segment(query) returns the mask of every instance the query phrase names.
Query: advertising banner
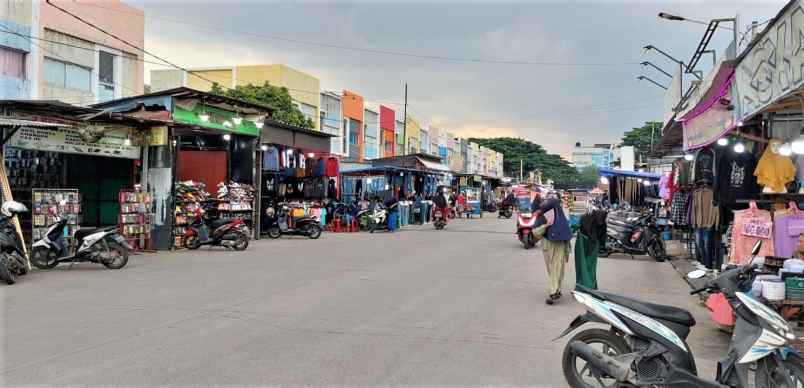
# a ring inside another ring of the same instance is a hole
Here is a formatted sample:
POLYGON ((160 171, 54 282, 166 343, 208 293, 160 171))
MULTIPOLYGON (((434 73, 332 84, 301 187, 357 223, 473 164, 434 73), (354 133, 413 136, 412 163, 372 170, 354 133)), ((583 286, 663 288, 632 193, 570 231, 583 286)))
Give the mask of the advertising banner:
POLYGON ((62 127, 58 128, 44 128, 22 127, 13 135, 7 144, 9 146, 32 150, 68 153, 132 159, 140 159, 140 147, 129 142, 126 146, 126 139, 130 139, 132 129, 124 128, 110 130, 89 127, 84 129, 62 127), (94 136, 87 136, 87 132, 100 136, 96 140, 90 138, 94 136))
MULTIPOLYGON (((733 114, 727 106, 716 101, 707 109, 702 111, 699 115, 683 121, 683 148, 687 150, 699 148, 712 143, 735 126, 733 114)), ((723 98, 731 100, 731 93, 727 90, 723 98)))

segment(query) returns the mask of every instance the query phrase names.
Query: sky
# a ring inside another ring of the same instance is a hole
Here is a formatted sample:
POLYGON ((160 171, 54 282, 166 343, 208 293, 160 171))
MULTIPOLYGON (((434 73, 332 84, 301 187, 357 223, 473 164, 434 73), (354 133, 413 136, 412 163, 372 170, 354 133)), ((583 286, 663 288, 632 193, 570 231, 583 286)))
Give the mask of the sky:
MULTIPOLYGON (((645 53, 642 47, 649 43, 685 62, 692 56, 705 30, 705 25, 656 18, 663 11, 702 21, 738 16, 742 32, 751 21, 765 22, 780 10, 785 1, 693 1, 671 2, 639 1, 414 2, 385 1, 357 2, 179 1, 123 0, 146 12, 146 49, 184 67, 200 67, 283 63, 320 78, 322 90, 352 90, 369 100, 402 110, 404 84, 408 84, 408 111, 413 117, 465 137, 521 136, 569 159, 574 143, 615 143, 625 131, 649 121, 662 119, 663 89, 635 78, 643 74, 665 85, 670 78, 653 69, 638 64, 647 60, 672 73, 675 64, 654 51, 645 53)), ((718 31, 709 46, 722 53, 731 40, 731 31, 723 29, 718 31)), ((707 72, 712 61, 705 57, 700 68, 707 72)), ((151 69, 164 68, 146 63, 146 82, 151 69)))

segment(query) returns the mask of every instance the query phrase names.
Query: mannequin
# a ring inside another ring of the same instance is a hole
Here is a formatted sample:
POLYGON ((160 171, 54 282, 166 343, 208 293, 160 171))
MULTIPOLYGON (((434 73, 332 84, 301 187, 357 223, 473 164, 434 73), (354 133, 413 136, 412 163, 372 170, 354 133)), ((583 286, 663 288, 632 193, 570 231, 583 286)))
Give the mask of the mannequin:
POLYGON ((757 178, 757 183, 763 187, 763 193, 785 193, 787 184, 795 179, 795 167, 790 159, 780 154, 779 150, 782 145, 782 141, 778 139, 771 139, 766 149, 758 163, 754 174, 757 178))

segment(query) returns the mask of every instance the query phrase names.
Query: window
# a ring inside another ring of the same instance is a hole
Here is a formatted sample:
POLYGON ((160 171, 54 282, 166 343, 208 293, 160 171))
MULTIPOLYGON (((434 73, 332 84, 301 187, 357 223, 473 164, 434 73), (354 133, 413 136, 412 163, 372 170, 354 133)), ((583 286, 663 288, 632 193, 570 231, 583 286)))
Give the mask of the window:
POLYGON ((98 79, 99 83, 98 88, 98 98, 100 102, 108 101, 115 99, 115 55, 103 51, 99 51, 98 62, 98 79))
POLYGON ((62 88, 74 89, 87 92, 91 91, 91 69, 49 58, 45 58, 44 63, 45 75, 44 73, 45 82, 50 85, 55 87, 62 88))
POLYGON ((25 79, 25 53, 20 51, 4 47, 0 47, 0 75, 2 75, 20 79, 25 79))

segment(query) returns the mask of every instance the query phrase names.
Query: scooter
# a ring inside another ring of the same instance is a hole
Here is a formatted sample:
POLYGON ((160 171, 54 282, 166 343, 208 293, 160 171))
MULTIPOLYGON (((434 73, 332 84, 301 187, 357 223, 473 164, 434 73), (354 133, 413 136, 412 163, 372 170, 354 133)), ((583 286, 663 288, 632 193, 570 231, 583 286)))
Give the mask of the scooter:
POLYGON ((186 230, 183 239, 183 245, 188 249, 192 250, 197 249, 204 245, 215 246, 220 246, 237 251, 242 251, 248 248, 250 231, 244 221, 244 217, 239 217, 231 219, 217 219, 206 222, 204 216, 204 212, 201 208, 197 208, 195 212, 193 221, 186 230))
POLYGON ((64 232, 69 220, 61 215, 56 215, 56 223, 50 226, 44 237, 32 245, 31 263, 39 269, 51 269, 62 263, 69 263, 88 262, 100 264, 110 269, 121 269, 127 265, 129 253, 132 249, 123 236, 117 233, 117 226, 98 228, 81 228, 74 232, 75 245, 77 249, 71 253, 64 232))
POLYGON ((607 224, 607 235, 606 248, 601 256, 605 257, 614 252, 621 252, 631 254, 647 254, 659 262, 666 260, 666 249, 653 215, 626 211, 609 212, 606 220, 607 224))
MULTIPOLYGON (((565 380, 573 388, 624 386, 632 387, 677 386, 718 388, 729 387, 796 387, 804 385, 804 367, 802 359, 789 343, 797 338, 790 325, 777 313, 747 293, 755 277, 753 258, 748 265, 727 270, 701 288, 690 292, 694 294, 706 291, 723 293, 738 317, 728 353, 719 363, 715 382, 698 378, 694 357, 685 340, 696 321, 688 311, 674 307, 649 303, 609 293, 578 287, 573 293, 576 300, 587 307, 587 312, 577 317, 558 338, 563 337, 588 322, 609 325, 609 330, 594 328, 578 332, 564 348, 562 363, 565 380), (749 381, 749 373, 754 373, 753 381, 749 381)), ((761 241, 752 248, 752 255, 756 257, 761 245, 761 241)))
POLYGON ((433 223, 436 230, 443 230, 447 224, 446 217, 446 209, 438 208, 433 208, 433 223))
POLYGON ((312 217, 301 217, 293 220, 293 225, 289 225, 288 221, 290 217, 287 206, 281 206, 278 213, 269 212, 269 225, 267 232, 269 238, 276 239, 284 235, 295 235, 306 236, 311 239, 318 239, 322 233, 322 228, 318 220, 312 217))
POLYGON ((500 206, 498 214, 498 218, 504 218, 508 219, 512 218, 513 214, 513 205, 504 204, 500 206))
POLYGON ((27 274, 28 270, 23 249, 21 240, 13 222, 13 216, 28 212, 27 207, 20 203, 15 201, 7 201, 2 204, 2 211, 0 211, 0 280, 10 285, 15 283, 17 276, 21 276, 27 274))
POLYGON ((375 210, 375 218, 372 218, 372 221, 370 225, 370 234, 377 230, 390 230, 388 226, 388 220, 390 212, 397 208, 398 203, 393 203, 387 208, 379 208, 375 210))
POLYGON ((518 213, 517 224, 517 235, 519 240, 523 245, 525 249, 529 249, 535 247, 536 241, 533 230, 539 217, 539 213, 526 212, 518 213))

